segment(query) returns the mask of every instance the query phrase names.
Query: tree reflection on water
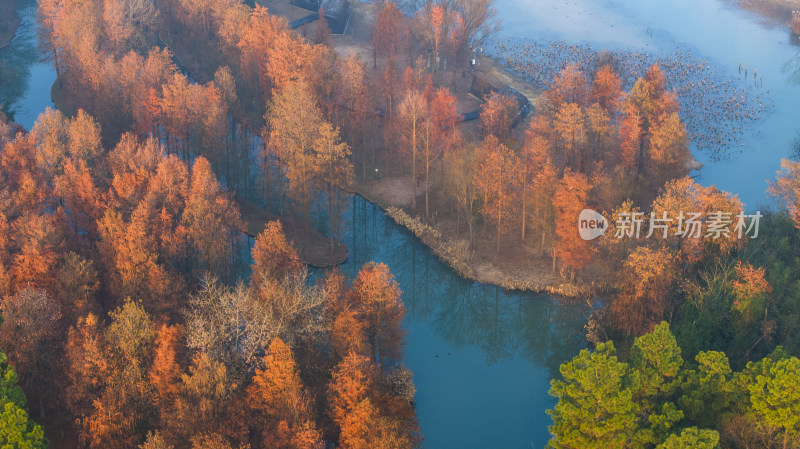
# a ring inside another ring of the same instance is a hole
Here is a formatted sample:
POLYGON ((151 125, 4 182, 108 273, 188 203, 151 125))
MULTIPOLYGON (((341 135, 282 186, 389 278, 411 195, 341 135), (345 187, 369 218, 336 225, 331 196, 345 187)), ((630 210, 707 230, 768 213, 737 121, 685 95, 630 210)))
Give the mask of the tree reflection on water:
POLYGON ((523 357, 534 365, 547 368, 551 376, 557 376, 560 363, 574 356, 585 344, 583 327, 590 312, 585 305, 568 303, 546 295, 505 291, 497 287, 476 283, 462 279, 439 260, 409 232, 397 225, 378 208, 359 197, 354 197, 352 208, 348 213, 349 233, 344 240, 348 243, 349 259, 342 269, 351 278, 364 263, 374 260, 387 263, 401 287, 407 312, 407 322, 426 321, 454 350, 471 345, 480 349, 488 366, 517 357, 523 357))
POLYGON ((38 43, 36 32, 36 13, 35 0, 21 0, 18 12, 21 18, 19 26, 9 45, 0 50, 0 108, 13 120, 16 112, 27 107, 19 103, 28 88, 32 66, 41 60, 37 45, 38 43))

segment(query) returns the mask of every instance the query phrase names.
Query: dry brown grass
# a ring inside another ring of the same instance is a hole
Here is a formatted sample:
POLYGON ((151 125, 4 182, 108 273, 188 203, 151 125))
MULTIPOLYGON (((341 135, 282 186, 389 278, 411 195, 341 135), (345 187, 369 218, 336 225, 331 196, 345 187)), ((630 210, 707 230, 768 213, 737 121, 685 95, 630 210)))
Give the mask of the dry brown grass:
POLYGON ((468 241, 444 236, 436 229, 426 224, 419 219, 396 207, 387 207, 386 214, 399 224, 407 228, 434 252, 436 256, 447 264, 462 277, 484 283, 500 286, 505 289, 512 290, 543 292, 570 298, 588 298, 594 291, 593 285, 582 282, 568 282, 550 272, 546 262, 539 259, 523 256, 523 260, 515 262, 508 258, 504 258, 505 263, 499 264, 487 257, 476 257, 470 250, 468 241))
POLYGON ((764 19, 767 23, 782 26, 791 26, 794 33, 799 35, 800 27, 796 32, 792 20, 792 10, 800 10, 800 1, 796 0, 729 0, 734 4, 759 16, 764 19))

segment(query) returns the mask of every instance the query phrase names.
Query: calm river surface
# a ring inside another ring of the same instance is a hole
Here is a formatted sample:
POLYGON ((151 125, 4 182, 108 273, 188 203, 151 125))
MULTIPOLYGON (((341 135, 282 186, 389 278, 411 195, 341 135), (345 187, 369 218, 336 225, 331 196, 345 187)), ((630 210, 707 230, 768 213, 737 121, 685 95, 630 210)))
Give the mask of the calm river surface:
MULTIPOLYGON (((351 254, 343 270, 352 277, 363 264, 372 260, 387 263, 401 286, 407 310, 405 325, 407 333, 406 364, 414 372, 417 389, 417 409, 427 449, 525 449, 545 447, 550 420, 544 411, 555 404, 548 394, 549 378, 558 374, 558 365, 585 347, 583 326, 590 311, 585 306, 560 304, 557 299, 542 295, 512 293, 460 279, 413 236, 360 197, 355 197, 349 214, 350 227, 345 239, 351 254)), ((708 155, 696 152, 695 157, 706 165, 698 174, 698 180, 739 194, 750 209, 766 203, 766 180, 772 178, 796 133, 800 89, 791 80, 785 66, 797 52, 786 30, 767 28, 754 17, 715 0, 633 0, 619 1, 495 0, 503 25, 503 39, 562 39, 573 42, 587 42, 597 49, 635 48, 665 55, 684 48, 709 61, 724 74, 735 76, 739 62, 747 63, 764 77, 764 88, 775 101, 775 110, 745 133, 744 146, 722 162, 710 162, 708 155)), ((23 24, 9 47, 0 50, 0 103, 10 105, 16 121, 29 129, 39 113, 52 104, 49 94, 55 75, 51 64, 37 51, 34 5, 22 9, 23 24)))
POLYGON ((400 285, 407 312, 405 327, 407 331, 406 365, 413 371, 417 392, 417 411, 425 441, 425 447, 431 449, 543 448, 549 438, 547 430, 550 420, 545 411, 556 403, 548 394, 550 377, 558 374, 559 364, 575 355, 585 344, 583 327, 590 311, 585 305, 566 305, 549 296, 506 292, 499 288, 466 281, 457 276, 410 233, 385 215, 382 210, 359 197, 354 197, 350 220, 352 225, 344 241, 348 246, 349 258, 342 268, 351 278, 365 262, 374 261, 387 263, 400 285))
POLYGON ((23 7, 17 11, 22 20, 16 34, 8 46, 0 50, 0 104, 3 110, 13 116, 14 121, 28 129, 32 127, 38 116, 48 106, 52 107, 51 88, 56 78, 55 70, 51 61, 39 52, 36 17, 36 2, 32 0, 19 0, 23 7))

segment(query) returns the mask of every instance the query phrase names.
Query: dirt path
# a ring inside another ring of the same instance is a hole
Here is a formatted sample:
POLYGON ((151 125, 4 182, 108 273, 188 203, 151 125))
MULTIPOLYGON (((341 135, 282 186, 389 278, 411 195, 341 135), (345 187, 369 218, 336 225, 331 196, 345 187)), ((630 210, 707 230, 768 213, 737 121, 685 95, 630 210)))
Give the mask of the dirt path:
POLYGON ((529 101, 534 108, 537 101, 543 90, 537 88, 519 76, 504 68, 499 62, 494 59, 484 55, 478 55, 477 63, 473 70, 478 73, 484 74, 510 87, 524 95, 529 101))

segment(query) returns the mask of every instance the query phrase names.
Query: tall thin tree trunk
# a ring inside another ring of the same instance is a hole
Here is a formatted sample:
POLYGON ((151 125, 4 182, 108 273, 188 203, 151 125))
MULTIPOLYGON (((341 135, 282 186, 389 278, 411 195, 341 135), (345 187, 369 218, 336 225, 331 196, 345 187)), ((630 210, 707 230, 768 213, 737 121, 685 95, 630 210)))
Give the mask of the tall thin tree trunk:
POLYGON ((468 225, 469 235, 469 244, 470 250, 472 250, 474 242, 474 235, 472 218, 469 216, 467 216, 466 219, 468 225))
POLYGON ((498 212, 497 233, 497 238, 496 251, 499 256, 500 244, 501 231, 502 219, 502 208, 500 204, 498 204, 498 212))
POLYGON ((417 143, 416 126, 416 120, 414 120, 412 126, 412 202, 411 207, 413 211, 416 211, 416 171, 417 143))
POLYGON ((426 156, 426 171, 425 180, 426 184, 425 185, 425 219, 426 223, 429 223, 429 187, 428 183, 429 177, 429 168, 430 164, 429 161, 429 157, 426 156))
POLYGON ((330 251, 332 255, 334 248, 334 207, 333 192, 333 188, 331 183, 329 183, 329 229, 330 251))

